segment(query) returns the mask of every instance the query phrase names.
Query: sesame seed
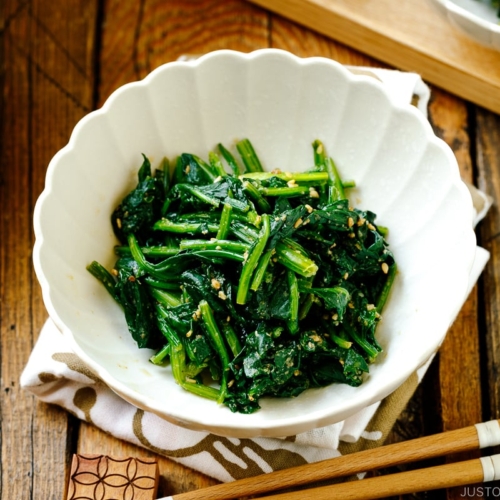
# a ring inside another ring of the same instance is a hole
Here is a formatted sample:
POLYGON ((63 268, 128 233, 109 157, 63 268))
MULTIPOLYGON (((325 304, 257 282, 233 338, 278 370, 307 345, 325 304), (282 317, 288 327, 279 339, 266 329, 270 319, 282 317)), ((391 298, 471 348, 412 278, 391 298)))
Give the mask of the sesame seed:
POLYGON ((319 194, 313 187, 309 188, 309 196, 312 198, 319 198, 319 194))
POLYGON ((370 223, 368 223, 368 228, 373 231, 376 229, 374 225, 370 223))
POLYGON ((120 218, 117 218, 116 220, 116 224, 119 229, 123 228, 122 227, 122 222, 120 218))
POLYGON ((218 295, 222 300, 226 300, 227 298, 226 294, 222 291, 219 291, 218 295))
POLYGON ((187 165, 185 169, 185 173, 188 174, 190 171, 190 165, 187 165))
POLYGON ((353 226, 354 225, 354 221, 352 217, 349 217, 347 223, 348 221, 348 226, 349 228, 353 226))
POLYGON ((221 287, 221 283, 215 278, 211 280, 211 284, 214 289, 219 290, 221 287))
POLYGON ((375 309, 375 305, 373 304, 367 304, 366 307, 367 310, 370 311, 375 309))
POLYGON ((297 219, 297 220, 294 225, 294 228, 298 228, 303 222, 302 218, 301 218, 297 219))
POLYGON ((349 274, 350 273, 346 272, 343 277, 344 280, 347 280, 349 276, 349 274))
POLYGON ((193 332, 194 331, 190 330, 186 333, 186 337, 189 338, 192 336, 193 332))
POLYGON ((385 262, 384 261, 381 265, 381 268, 384 274, 387 274, 389 270, 389 267, 387 263, 385 262))
POLYGON ((291 187, 296 187, 297 185, 295 179, 291 179, 291 180, 287 182, 288 187, 293 188, 291 187))
POLYGON ((313 207, 308 204, 306 204, 304 205, 306 209, 309 212, 307 213, 312 213, 313 209, 313 207))
POLYGON ((228 382, 227 387, 229 388, 233 386, 235 382, 235 381, 236 380, 232 379, 228 382))

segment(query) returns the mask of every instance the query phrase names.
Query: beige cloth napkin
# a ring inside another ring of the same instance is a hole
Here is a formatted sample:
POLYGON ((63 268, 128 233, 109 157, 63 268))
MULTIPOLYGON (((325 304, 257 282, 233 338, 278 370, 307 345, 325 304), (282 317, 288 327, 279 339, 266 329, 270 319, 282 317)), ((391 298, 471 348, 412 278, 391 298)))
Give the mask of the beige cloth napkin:
MULTIPOLYGON (((43 328, 21 377, 21 385, 42 401, 61 406, 77 417, 98 427, 114 436, 151 450, 222 481, 229 481, 306 463, 315 462, 347 453, 381 445, 418 385, 430 362, 421 368, 397 390, 381 402, 366 408, 342 422, 294 436, 279 438, 260 438, 246 439, 226 438, 203 432, 188 430, 170 423, 153 414, 139 409, 121 399, 90 371, 86 365, 72 352, 67 340, 49 319, 43 328)), ((426 115, 430 91, 417 74, 369 68, 350 68, 353 72, 369 74, 382 81, 399 102, 412 102, 426 115)), ((489 257, 488 251, 478 247, 474 266, 470 277, 469 290, 473 287, 489 257)), ((483 193, 470 186, 476 210, 476 224, 492 204, 483 193)))

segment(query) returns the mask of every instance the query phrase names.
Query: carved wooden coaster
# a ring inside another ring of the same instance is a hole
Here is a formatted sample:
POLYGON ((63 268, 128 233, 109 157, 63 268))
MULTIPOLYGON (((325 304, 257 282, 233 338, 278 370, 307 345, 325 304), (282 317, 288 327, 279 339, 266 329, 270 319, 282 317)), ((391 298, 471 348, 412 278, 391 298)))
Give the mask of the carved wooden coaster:
POLYGON ((87 499, 92 500, 154 500, 157 494, 159 478, 158 462, 154 459, 129 457, 123 458, 117 458, 101 455, 81 455, 75 454, 73 457, 68 489, 67 500, 87 499))

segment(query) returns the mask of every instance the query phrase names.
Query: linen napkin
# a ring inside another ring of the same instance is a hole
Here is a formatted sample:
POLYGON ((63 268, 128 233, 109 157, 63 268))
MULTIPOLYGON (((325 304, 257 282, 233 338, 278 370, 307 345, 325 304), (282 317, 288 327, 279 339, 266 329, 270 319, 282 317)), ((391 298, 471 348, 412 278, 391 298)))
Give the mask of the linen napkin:
MULTIPOLYGON (((46 403, 59 405, 77 417, 116 437, 146 448, 224 482, 334 457, 343 454, 382 445, 391 428, 413 394, 431 361, 431 359, 393 393, 382 401, 364 409, 342 422, 293 436, 278 438, 263 438, 241 439, 222 437, 205 432, 188 430, 170 423, 153 414, 137 408, 122 399, 109 388, 75 355, 66 339, 49 318, 42 329, 21 377, 21 386, 46 403)), ((398 101, 415 104, 426 117, 430 90, 417 74, 388 70, 355 67, 349 69, 353 72, 367 74, 382 81, 398 101)), ((476 211, 475 224, 484 216, 491 204, 491 200, 473 186, 469 186, 476 211)), ((470 277, 469 292, 473 287, 489 258, 489 253, 478 246, 474 264, 470 277)))

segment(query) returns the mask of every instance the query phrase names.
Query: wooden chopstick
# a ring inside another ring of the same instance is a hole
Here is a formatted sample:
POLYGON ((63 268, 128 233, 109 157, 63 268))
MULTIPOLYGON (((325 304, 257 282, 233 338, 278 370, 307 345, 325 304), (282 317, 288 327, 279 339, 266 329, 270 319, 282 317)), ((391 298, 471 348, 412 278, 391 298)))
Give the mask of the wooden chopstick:
MULTIPOLYGON (((328 479, 348 476, 367 471, 455 453, 494 446, 500 444, 500 420, 493 420, 464 428, 371 449, 318 462, 295 467, 205 488, 164 498, 157 500, 227 500, 249 495, 257 495, 287 488, 299 486, 328 479)), ((466 472, 479 472, 480 461, 466 472)), ((319 497, 314 496, 315 500, 320 500, 319 497)), ((451 470, 451 476, 455 473, 451 470)))
POLYGON ((500 479, 500 454, 480 459, 475 459, 443 465, 371 478, 353 482, 348 482, 327 486, 312 488, 304 490, 261 497, 267 500, 302 500, 306 498, 314 498, 314 500, 329 500, 333 499, 352 500, 369 500, 410 493, 461 486, 500 479), (492 475, 487 473, 491 465, 494 470, 492 475))

